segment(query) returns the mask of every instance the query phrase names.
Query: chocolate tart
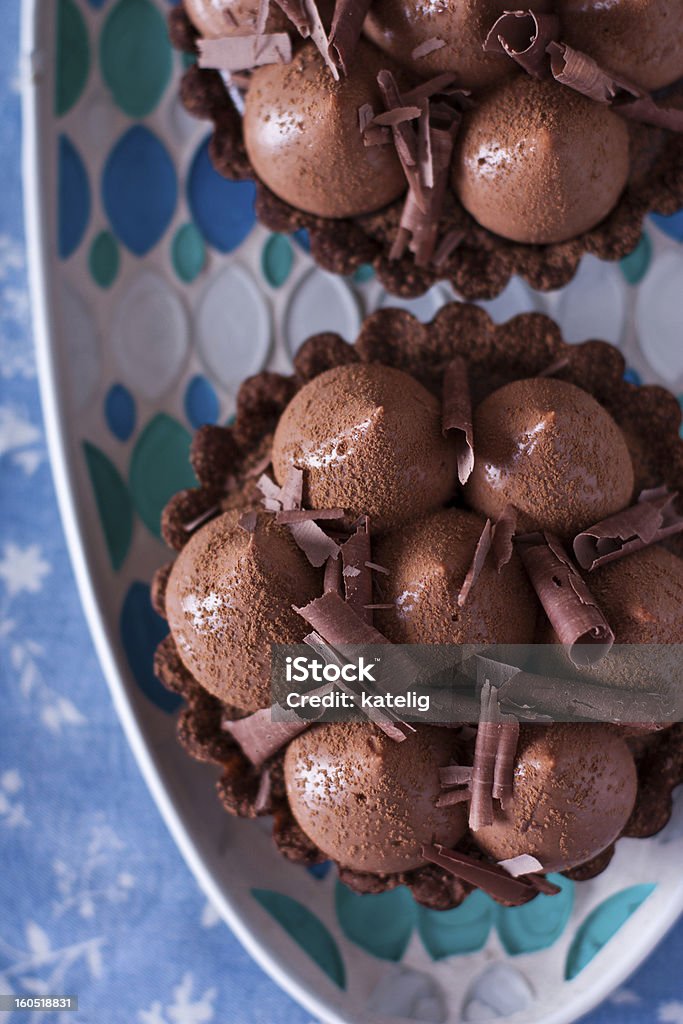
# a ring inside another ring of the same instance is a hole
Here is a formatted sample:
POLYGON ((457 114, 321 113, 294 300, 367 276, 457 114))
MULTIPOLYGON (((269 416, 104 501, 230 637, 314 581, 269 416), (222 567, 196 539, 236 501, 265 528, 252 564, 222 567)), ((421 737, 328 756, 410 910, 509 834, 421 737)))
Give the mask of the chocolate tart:
MULTIPOLYGON (((231 427, 204 426, 195 433, 190 458, 200 486, 175 494, 163 512, 162 527, 166 543, 178 554, 200 527, 227 509, 260 509, 262 497, 255 481, 269 464, 273 434, 285 407, 304 386, 332 368, 356 364, 378 364, 407 372, 431 392, 439 393, 444 372, 457 356, 467 363, 473 400, 478 403, 504 384, 545 375, 576 385, 594 397, 622 428, 633 461, 635 490, 665 484, 673 491, 683 490, 683 441, 678 437, 682 411, 673 395, 658 386, 636 387, 624 380, 624 359, 614 347, 596 340, 574 347, 563 342, 557 324, 541 314, 524 314, 497 326, 480 308, 455 302, 443 308, 431 324, 423 325, 405 311, 386 309, 367 317, 354 347, 333 333, 312 336, 298 352, 292 377, 264 372, 243 382, 238 395, 236 420, 231 427)), ((299 827, 288 802, 284 776, 285 750, 279 751, 256 770, 224 725, 245 715, 203 689, 183 663, 171 634, 157 648, 155 669, 160 681, 186 701, 177 726, 180 742, 193 758, 219 766, 222 773, 217 788, 222 804, 230 814, 251 818, 264 815, 273 817, 273 838, 282 855, 305 866, 329 859, 299 827)), ((658 832, 670 818, 672 789, 683 780, 683 725, 676 724, 660 731, 627 740, 638 772, 635 806, 620 835, 645 838, 658 832)), ((357 893, 377 893, 405 884, 419 903, 436 910, 456 907, 475 886, 432 862, 412 870, 389 873, 340 869, 340 879, 357 893)), ((564 873, 578 881, 592 878, 606 868, 614 851, 611 845, 594 858, 564 873)), ((152 590, 153 603, 160 615, 166 616, 166 590, 172 563, 157 571, 152 590)), ((664 540, 664 548, 683 556, 683 533, 664 540)), ((481 861, 482 853, 466 837, 457 850, 481 861)), ((525 902, 535 894, 493 895, 507 905, 525 902)))
MULTIPOLYGON (((213 122, 210 156, 218 172, 231 180, 253 180, 256 187, 256 213, 261 222, 275 232, 290 233, 304 228, 309 234, 312 255, 323 269, 343 275, 350 274, 363 264, 372 264, 380 281, 390 293, 404 297, 419 296, 439 280, 447 280, 466 300, 489 299, 500 293, 514 274, 525 278, 531 286, 542 291, 561 287, 571 280, 583 255, 589 253, 605 260, 617 260, 631 253, 641 237, 643 218, 650 212, 671 215, 683 206, 683 135, 627 120, 631 154, 628 183, 614 209, 596 226, 566 241, 550 244, 523 244, 511 241, 480 226, 448 188, 439 225, 439 237, 458 236, 463 238, 449 256, 436 266, 418 266, 409 249, 400 258, 389 258, 397 234, 405 199, 396 200, 378 212, 352 218, 328 219, 303 212, 279 198, 258 178, 245 149, 241 117, 218 72, 191 65, 184 74, 180 90, 181 100, 191 115, 213 122)), ((180 5, 168 16, 173 46, 187 54, 196 54, 198 34, 180 5)), ((666 104, 680 107, 681 83, 666 90, 666 104)))

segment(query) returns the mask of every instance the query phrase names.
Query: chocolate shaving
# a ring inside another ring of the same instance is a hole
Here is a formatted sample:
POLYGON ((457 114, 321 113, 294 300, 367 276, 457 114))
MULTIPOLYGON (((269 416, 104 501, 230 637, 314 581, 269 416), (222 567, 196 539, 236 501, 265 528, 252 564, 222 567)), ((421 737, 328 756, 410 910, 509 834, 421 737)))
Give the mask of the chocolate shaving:
MULTIPOLYGON (((415 200, 421 208, 425 207, 425 199, 423 194, 418 171, 417 137, 410 121, 401 121, 391 126, 392 135, 397 154, 410 188, 415 192, 416 196, 415 200)), ((404 107, 404 103, 399 92, 393 73, 389 70, 383 69, 377 74, 377 82, 384 101, 386 111, 404 107)))
POLYGON ((469 104, 469 91, 459 88, 454 85, 457 75, 452 72, 443 72, 410 90, 402 95, 403 102, 407 104, 419 104, 425 100, 438 95, 451 96, 457 98, 459 105, 463 108, 469 104))
POLYGON ((484 52, 505 54, 513 59, 531 75, 538 78, 548 77, 547 46, 558 38, 560 25, 558 15, 537 13, 529 10, 505 12, 497 19, 488 34, 483 45, 484 52))
POLYGON ((558 539, 549 533, 537 532, 516 537, 517 547, 534 589, 561 643, 567 647, 570 659, 578 667, 590 667, 607 655, 614 642, 614 634, 586 584, 570 560, 558 539))
POLYGON ((493 787, 498 741, 498 727, 495 718, 495 711, 498 707, 496 690, 487 683, 482 687, 480 719, 477 731, 471 781, 471 798, 469 824, 472 831, 476 831, 482 827, 491 825, 493 821, 493 787))
POLYGON ((560 42, 551 42, 547 48, 551 63, 551 70, 556 81, 577 91, 595 101, 611 105, 615 111, 624 117, 676 132, 683 132, 683 109, 660 107, 652 96, 630 81, 613 75, 599 66, 591 57, 560 42))
POLYGON ((302 37, 307 38, 310 36, 310 26, 308 16, 302 0, 276 0, 276 2, 286 16, 295 27, 302 37))
POLYGON ((384 127, 392 127, 401 123, 419 118, 421 113, 421 108, 418 106, 403 106, 391 109, 375 116, 371 124, 375 126, 384 127))
POLYGON ((338 557, 334 558, 330 557, 326 563, 324 577, 324 592, 334 592, 341 595, 342 589, 341 566, 341 561, 338 557))
POLYGON ((449 765, 439 769, 440 783, 442 787, 469 785, 472 780, 473 770, 472 766, 449 765))
POLYGON ((528 854, 522 854, 515 857, 499 861, 497 864, 515 878, 535 873, 543 873, 543 866, 536 858, 528 854))
POLYGON ((293 466, 288 469, 284 483, 280 491, 280 498, 282 509, 286 511, 301 508, 302 504, 303 486, 303 471, 293 466))
POLYGON ((223 720, 222 729, 230 734, 239 745, 247 758, 255 767, 259 767, 275 753, 308 728, 313 723, 300 718, 293 712, 280 708, 280 714, 287 716, 286 720, 273 721, 273 708, 266 708, 258 711, 244 718, 236 720, 223 720))
POLYGON ((449 363, 444 374, 442 393, 442 431, 445 437, 452 432, 454 436, 459 479, 461 484, 466 484, 474 468, 474 445, 472 419, 472 406, 466 361, 459 355, 449 363))
POLYGON ((414 48, 411 54, 411 59, 416 60, 420 59, 442 48, 446 45, 445 41, 436 37, 424 41, 414 48))
POLYGON ((238 526, 245 531, 250 534, 255 532, 258 516, 257 512, 254 509, 241 514, 238 519, 238 526))
POLYGON ((244 70, 265 65, 290 63, 292 58, 291 39, 287 33, 259 34, 244 34, 238 31, 234 34, 217 39, 206 39, 198 38, 197 43, 199 52, 198 67, 206 69, 213 69, 231 72, 244 70))
POLYGON ((257 35, 261 36, 265 34, 269 11, 269 0, 259 0, 256 17, 255 28, 257 35))
POLYGON ((548 378, 553 376, 557 373, 569 366, 570 362, 569 357, 563 356, 553 361, 544 369, 537 374, 537 378, 548 378))
POLYGON ((492 897, 505 903, 515 904, 522 900, 531 898, 538 890, 530 880, 523 878, 515 878, 498 866, 453 850, 447 850, 441 845, 423 845, 421 852, 424 859, 435 864, 456 877, 482 890, 492 897))
POLYGON ((290 525, 309 521, 332 520, 338 520, 344 518, 345 514, 345 510, 341 508, 331 508, 327 509, 292 509, 279 511, 275 518, 277 523, 283 525, 290 525))
POLYGON ((270 807, 272 784, 271 772, 267 769, 262 772, 254 804, 254 810, 257 815, 267 813, 270 807))
POLYGON ((675 505, 676 494, 664 487, 643 491, 634 505, 600 522, 579 534, 573 541, 573 550, 578 562, 585 569, 591 571, 599 566, 637 551, 683 531, 683 517, 676 512, 675 505))
POLYGON ((438 245, 432 258, 432 264, 434 268, 438 270, 442 268, 452 254, 465 238, 465 232, 461 229, 451 229, 444 236, 438 245))
POLYGON ((520 732, 520 723, 514 716, 501 714, 498 726, 498 744, 496 752, 492 794, 493 798, 499 801, 504 810, 512 800, 513 792, 514 766, 520 732))
POLYGON ((328 51, 332 60, 338 68, 348 75, 349 66, 354 56, 361 33, 363 24, 370 5, 371 0, 335 0, 334 10, 328 46, 328 51))
POLYGON ((551 896, 556 895, 561 892, 561 887, 551 882, 546 876, 539 874, 528 874, 524 879, 532 884, 538 893, 551 896))
POLYGON ((392 137, 390 129, 373 124, 375 116, 373 108, 368 102, 359 107, 358 111, 359 123, 359 127, 365 147, 390 143, 392 137))
POLYGON ((204 511, 188 522, 182 525, 182 529, 188 533, 194 532, 198 528, 213 519, 220 513, 221 509, 219 504, 215 504, 204 511))
POLYGON ((514 505, 507 504, 494 525, 491 548, 498 574, 510 560, 513 553, 513 541, 517 526, 517 510, 514 505))
POLYGON ((278 5, 303 38, 310 38, 319 51, 325 63, 336 81, 339 79, 339 70, 329 51, 329 42, 319 10, 314 0, 276 0, 278 5))
POLYGON ((475 584, 482 570, 491 547, 492 541, 492 523, 488 518, 476 546, 473 558, 457 597, 457 603, 459 607, 463 607, 472 588, 475 584))
POLYGON ((365 566, 371 570, 378 572, 382 574, 389 575, 389 570, 382 566, 376 563, 370 561, 366 561, 365 566))
POLYGON ((355 610, 336 593, 329 592, 313 600, 303 607, 293 609, 305 619, 322 638, 334 647, 341 647, 349 645, 370 645, 379 644, 386 645, 390 643, 387 638, 357 614, 355 610))
POLYGON ((343 567, 343 577, 346 601, 357 614, 368 624, 372 625, 372 575, 365 565, 371 554, 369 523, 368 517, 364 516, 355 533, 340 547, 343 567))
POLYGON ((471 798, 471 793, 469 787, 462 789, 456 789, 445 791, 438 796, 435 802, 435 807, 443 807, 452 806, 461 803, 468 802, 471 798))
POLYGON ((338 557, 340 549, 338 544, 323 531, 317 523, 310 520, 288 524, 290 531, 297 545, 303 552, 310 563, 315 567, 319 567, 326 563, 328 559, 338 557))

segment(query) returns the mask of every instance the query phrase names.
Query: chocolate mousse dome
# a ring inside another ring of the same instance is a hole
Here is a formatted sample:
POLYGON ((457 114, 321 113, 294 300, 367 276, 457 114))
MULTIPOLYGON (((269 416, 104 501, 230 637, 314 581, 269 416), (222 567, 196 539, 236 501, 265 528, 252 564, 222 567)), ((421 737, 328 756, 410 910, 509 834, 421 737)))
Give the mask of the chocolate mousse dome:
POLYGON ((305 624, 291 606, 305 604, 320 593, 321 573, 312 567, 287 531, 276 524, 273 517, 264 512, 246 514, 255 518, 250 524, 239 511, 230 511, 207 523, 188 542, 175 560, 166 591, 166 611, 171 632, 182 662, 204 688, 224 702, 250 712, 271 705, 270 650, 272 643, 290 644, 301 641, 306 632, 305 624))
POLYGON ((411 870, 425 863, 420 848, 431 841, 454 847, 467 830, 465 806, 436 807, 440 790, 439 769, 453 761, 457 746, 453 729, 420 726, 399 744, 375 727, 364 723, 334 723, 311 728, 290 743, 285 756, 285 783, 290 806, 299 826, 320 849, 342 867, 361 872, 393 873, 411 870))
POLYGON ((465 116, 458 138, 452 169, 452 184, 463 205, 482 226, 512 241, 543 244, 557 243, 578 236, 603 220, 616 204, 626 184, 629 172, 629 134, 624 120, 608 108, 556 83, 521 75, 488 92, 465 116))
POLYGON ((301 210, 326 218, 354 217, 381 209, 406 191, 405 177, 393 146, 365 146, 359 129, 358 110, 364 103, 381 110, 381 100, 376 75, 388 62, 370 43, 361 42, 347 77, 335 82, 314 44, 308 42, 295 55, 291 63, 263 66, 254 71, 246 97, 243 124, 245 146, 256 173, 277 196, 301 210))
POLYGON ((455 493, 457 478, 456 454, 452 443, 442 436, 440 402, 414 378, 399 370, 376 364, 339 366, 319 375, 300 390, 282 414, 274 435, 272 461, 277 482, 283 484, 292 465, 304 471, 304 505, 309 508, 343 507, 352 515, 369 515, 373 530, 382 531, 419 516, 446 503, 455 493))
POLYGON ((633 758, 624 740, 606 726, 574 723, 557 723, 547 727, 531 726, 522 727, 515 762, 512 797, 504 808, 496 804, 493 824, 478 829, 473 835, 478 845, 495 860, 503 860, 527 854, 537 858, 545 871, 564 871, 589 861, 610 846, 620 835, 633 810, 637 788, 637 777, 633 758))
MULTIPOLYGON (((472 90, 479 90, 508 78, 519 71, 506 56, 483 52, 483 44, 490 29, 500 15, 510 8, 506 0, 426 0, 374 0, 365 21, 364 32, 381 50, 416 74, 426 78, 446 71, 455 72, 457 85, 472 90)), ((549 0, 537 0, 530 5, 535 12, 550 10, 549 0)))
POLYGON ((467 502, 483 515, 497 519, 508 503, 514 505, 520 513, 519 530, 545 529, 572 539, 581 530, 628 506, 632 498, 634 479, 630 455, 622 432, 605 408, 584 390, 570 383, 549 378, 533 378, 508 384, 489 395, 474 411, 475 465, 465 489, 467 502))
POLYGON ((683 0, 619 0, 607 3, 602 0, 558 0, 557 10, 562 20, 562 38, 567 44, 588 54, 601 66, 649 91, 669 85, 683 77, 683 0))
POLYGON ((447 509, 435 513, 421 522, 391 533, 378 542, 375 548, 375 557, 388 573, 382 580, 382 602, 393 607, 376 611, 376 623, 381 632, 394 643, 431 644, 525 644, 533 641, 537 615, 537 602, 516 553, 498 574, 492 559, 487 559, 476 582, 461 608, 458 603, 458 596, 472 562, 485 521, 473 513, 458 509, 447 509))

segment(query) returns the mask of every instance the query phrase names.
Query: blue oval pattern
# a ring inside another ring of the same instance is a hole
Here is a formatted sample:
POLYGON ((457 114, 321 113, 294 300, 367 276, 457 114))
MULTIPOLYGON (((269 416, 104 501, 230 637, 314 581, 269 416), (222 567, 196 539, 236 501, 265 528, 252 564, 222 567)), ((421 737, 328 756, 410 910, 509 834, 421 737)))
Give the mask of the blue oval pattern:
POLYGON ((255 189, 252 181, 240 182, 230 181, 223 177, 214 169, 209 156, 209 139, 207 138, 197 150, 190 171, 188 185, 188 200, 193 218, 208 243, 220 252, 231 252, 241 244, 250 232, 255 222, 254 203, 255 189))
POLYGON ((179 696, 169 691, 157 680, 153 670, 154 654, 157 646, 168 633, 167 623, 156 613, 151 604, 150 590, 147 584, 135 580, 129 587, 122 606, 119 625, 121 640, 131 672, 144 695, 161 710, 172 714, 183 702, 179 696))
POLYGON ((215 424, 219 415, 219 401, 213 386, 207 378, 201 375, 196 375, 188 383, 185 395, 185 410, 186 416, 191 425, 196 429, 205 424, 215 424))
POLYGON ((136 416, 135 401, 129 390, 123 384, 113 384, 109 390, 105 399, 105 419, 110 430, 117 439, 124 442, 130 438, 135 428, 136 416))
POLYGON ((80 245, 86 230, 90 216, 91 206, 91 196, 87 172, 80 156, 74 145, 66 135, 60 135, 58 146, 58 252, 61 259, 68 259, 80 245))
POLYGON ((142 256, 149 252, 161 238, 168 227, 175 211, 177 199, 177 180, 173 163, 165 147, 155 135, 142 125, 135 125, 121 137, 109 155, 103 175, 103 202, 113 230, 122 243, 137 256, 142 256))

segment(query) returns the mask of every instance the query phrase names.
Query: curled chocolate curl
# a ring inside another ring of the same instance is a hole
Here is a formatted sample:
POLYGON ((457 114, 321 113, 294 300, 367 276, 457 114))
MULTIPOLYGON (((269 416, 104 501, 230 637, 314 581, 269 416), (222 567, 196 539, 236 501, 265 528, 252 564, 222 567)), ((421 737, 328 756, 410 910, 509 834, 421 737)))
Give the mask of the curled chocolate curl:
POLYGON ((355 612, 368 624, 372 625, 372 594, 373 588, 371 571, 367 566, 371 553, 369 525, 368 517, 364 516, 351 537, 341 547, 343 570, 342 574, 346 601, 355 612))
POLYGON ((303 489, 303 471, 291 466, 284 483, 281 488, 265 474, 258 479, 258 486, 262 493, 266 510, 275 512, 277 522, 288 526, 294 540, 312 565, 318 568, 327 563, 328 559, 338 559, 340 549, 338 544, 321 529, 316 520, 339 519, 344 515, 344 509, 306 510, 301 508, 303 489))
POLYGON ((516 878, 498 865, 486 862, 453 850, 447 850, 439 844, 422 846, 423 859, 435 864, 456 877, 482 890, 495 899, 505 903, 520 903, 533 898, 539 890, 531 879, 522 877, 516 878))
POLYGON ((331 55, 328 37, 323 24, 320 12, 314 0, 276 0, 280 8, 296 28, 303 38, 310 38, 318 50, 335 80, 339 80, 339 70, 331 55))
POLYGON ((487 681, 482 687, 480 697, 480 716, 476 739, 472 771, 469 825, 473 832, 493 823, 493 799, 499 799, 502 805, 511 796, 513 770, 519 734, 519 722, 511 716, 501 714, 497 689, 487 681))
POLYGON ((567 647, 569 658, 578 667, 590 667, 607 655, 614 642, 614 634, 586 584, 573 565, 558 539, 549 533, 537 532, 516 537, 518 550, 535 591, 561 643, 567 647))
MULTIPOLYGON (((425 201, 419 176, 418 165, 418 145, 416 133, 410 121, 400 121, 391 125, 391 130, 395 148, 409 186, 416 194, 419 205, 424 208, 425 201)), ((391 71, 385 69, 378 72, 377 81, 384 103, 386 112, 403 108, 405 104, 400 93, 394 76, 391 71)))
POLYGON ((291 40, 287 33, 260 34, 244 34, 237 33, 217 39, 198 39, 197 44, 199 51, 198 64, 200 68, 221 70, 231 72, 242 71, 264 65, 290 63, 292 58, 291 40))
POLYGON ((491 547, 497 571, 499 574, 505 565, 510 561, 513 551, 513 541, 517 526, 517 510, 514 505, 508 503, 494 525, 492 543, 491 547))
POLYGON ((677 512, 674 504, 677 495, 664 487, 643 491, 634 505, 600 522, 579 534, 573 541, 574 554, 582 568, 591 571, 599 566, 637 551, 683 531, 683 517, 677 512))
POLYGON ((557 40, 559 32, 559 19, 557 15, 538 13, 529 10, 506 12, 499 17, 490 30, 482 46, 485 52, 505 54, 513 59, 530 74, 538 79, 548 77, 549 71, 546 51, 550 43, 557 40))
POLYGON ((465 484, 473 471, 475 458, 472 419, 472 404, 466 363, 462 357, 457 357, 448 364, 444 375, 442 395, 442 430, 445 436, 452 433, 455 443, 459 479, 461 484, 465 484))
POLYGON ((357 646, 380 644, 388 646, 389 642, 385 636, 361 618, 348 603, 343 600, 339 594, 330 591, 316 598, 303 607, 293 609, 328 643, 335 648, 359 645, 357 646))
POLYGON ((632 82, 613 75, 599 66, 591 57, 560 42, 551 42, 547 49, 551 62, 551 70, 556 81, 577 91, 595 101, 611 105, 621 116, 675 132, 683 132, 683 110, 671 107, 660 107, 655 99, 632 82))
POLYGON ((348 74, 349 67, 353 59, 360 36, 362 28, 371 0, 336 0, 334 10, 328 46, 329 57, 344 74, 348 74))

